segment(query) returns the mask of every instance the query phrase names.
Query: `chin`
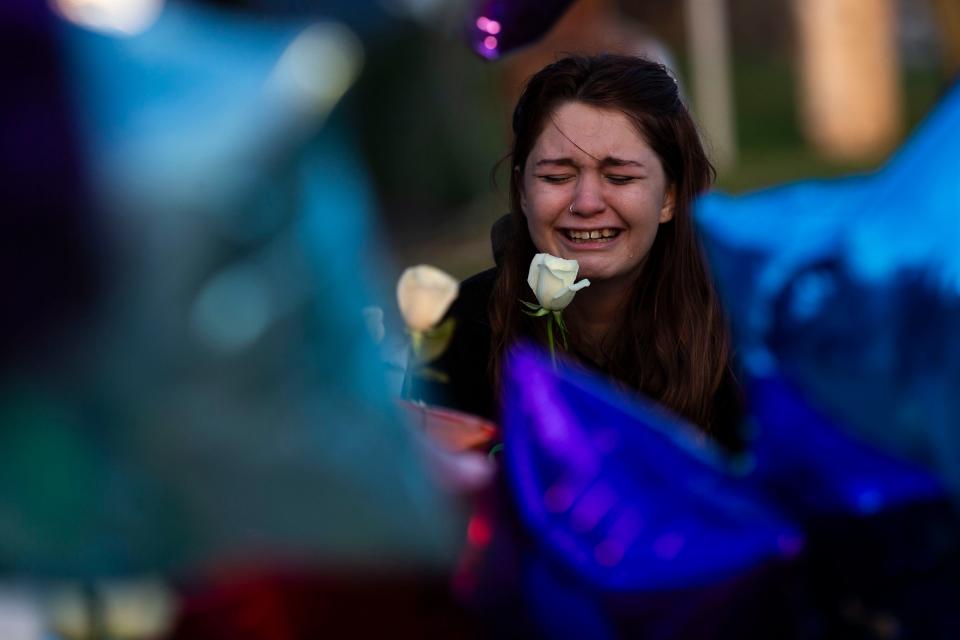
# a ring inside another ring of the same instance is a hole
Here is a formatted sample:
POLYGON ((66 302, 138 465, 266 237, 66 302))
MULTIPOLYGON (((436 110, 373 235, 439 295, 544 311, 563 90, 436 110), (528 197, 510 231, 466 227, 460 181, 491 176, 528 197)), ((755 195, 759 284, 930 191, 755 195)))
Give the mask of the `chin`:
POLYGON ((614 270, 608 265, 597 264, 592 264, 588 261, 578 261, 580 266, 578 274, 578 278, 585 278, 593 280, 602 280, 612 277, 614 270))
POLYGON ((606 264, 592 264, 588 261, 580 262, 580 268, 578 274, 578 278, 586 278, 592 281, 597 281, 631 279, 636 278, 640 270, 636 269, 625 269, 618 265, 606 264))

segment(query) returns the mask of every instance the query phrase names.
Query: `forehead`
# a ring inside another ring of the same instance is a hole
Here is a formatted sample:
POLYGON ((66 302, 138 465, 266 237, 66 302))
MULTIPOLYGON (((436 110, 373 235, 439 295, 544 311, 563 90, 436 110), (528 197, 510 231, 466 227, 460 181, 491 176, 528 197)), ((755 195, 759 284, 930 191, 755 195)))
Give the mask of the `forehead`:
POLYGON ((558 107, 547 119, 530 155, 530 159, 565 157, 584 160, 590 157, 597 159, 612 157, 648 162, 657 156, 640 134, 636 126, 626 115, 619 111, 599 108, 576 102, 569 102, 558 107))

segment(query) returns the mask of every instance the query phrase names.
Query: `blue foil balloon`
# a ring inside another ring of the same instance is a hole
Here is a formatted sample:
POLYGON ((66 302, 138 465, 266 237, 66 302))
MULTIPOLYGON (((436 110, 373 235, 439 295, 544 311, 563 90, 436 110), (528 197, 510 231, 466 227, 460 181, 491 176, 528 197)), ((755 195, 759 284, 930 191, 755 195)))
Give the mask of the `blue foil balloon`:
POLYGON ((756 376, 779 375, 791 381, 820 410, 853 433, 936 470, 956 496, 960 493, 960 330, 960 176, 955 150, 960 146, 960 85, 954 85, 913 135, 882 169, 873 174, 831 181, 802 182, 741 197, 713 194, 699 201, 696 216, 720 291, 729 311, 746 368, 756 376))
POLYGON ((486 59, 496 59, 513 50, 534 42, 546 34, 575 0, 480 0, 468 14, 469 20, 467 27, 469 40, 472 48, 477 54, 486 59))
POLYGON ((776 376, 750 380, 747 386, 751 414, 758 427, 752 450, 756 463, 752 476, 775 501, 801 522, 816 517, 851 515, 867 516, 915 502, 936 501, 945 496, 941 483, 929 472, 860 443, 843 433, 832 420, 809 405, 791 384, 776 376))

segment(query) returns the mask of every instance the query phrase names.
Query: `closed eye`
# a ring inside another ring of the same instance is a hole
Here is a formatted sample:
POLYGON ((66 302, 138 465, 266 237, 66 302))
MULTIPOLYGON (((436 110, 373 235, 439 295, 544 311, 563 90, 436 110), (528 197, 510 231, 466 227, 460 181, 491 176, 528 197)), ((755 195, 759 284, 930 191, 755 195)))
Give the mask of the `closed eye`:
POLYGON ((607 181, 613 184, 618 185, 624 185, 638 179, 640 179, 635 176, 619 175, 607 175, 606 177, 607 181))
POLYGON ((552 184, 561 184, 573 178, 573 174, 546 174, 542 175, 538 175, 537 178, 545 182, 552 184))

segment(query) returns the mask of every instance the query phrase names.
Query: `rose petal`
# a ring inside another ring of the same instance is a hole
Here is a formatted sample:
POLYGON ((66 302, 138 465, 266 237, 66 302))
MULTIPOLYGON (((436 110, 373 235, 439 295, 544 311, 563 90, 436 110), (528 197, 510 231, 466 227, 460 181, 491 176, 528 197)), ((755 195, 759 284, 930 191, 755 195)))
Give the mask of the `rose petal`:
POLYGON ((458 296, 459 284, 448 274, 430 265, 418 265, 405 270, 398 281, 397 290, 398 305, 405 322, 411 331, 426 331, 436 325, 442 318, 453 301, 458 296))

